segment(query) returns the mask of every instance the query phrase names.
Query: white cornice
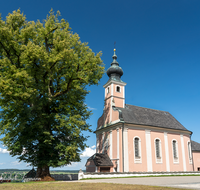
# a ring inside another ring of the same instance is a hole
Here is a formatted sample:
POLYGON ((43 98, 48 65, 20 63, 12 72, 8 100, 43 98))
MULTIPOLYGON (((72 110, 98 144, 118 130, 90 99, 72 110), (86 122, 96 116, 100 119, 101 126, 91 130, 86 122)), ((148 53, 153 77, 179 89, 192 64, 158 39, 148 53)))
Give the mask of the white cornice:
POLYGON ((106 83, 103 87, 105 88, 111 84, 112 83, 118 84, 119 85, 124 86, 128 83, 116 81, 114 80, 110 80, 110 81, 106 83))

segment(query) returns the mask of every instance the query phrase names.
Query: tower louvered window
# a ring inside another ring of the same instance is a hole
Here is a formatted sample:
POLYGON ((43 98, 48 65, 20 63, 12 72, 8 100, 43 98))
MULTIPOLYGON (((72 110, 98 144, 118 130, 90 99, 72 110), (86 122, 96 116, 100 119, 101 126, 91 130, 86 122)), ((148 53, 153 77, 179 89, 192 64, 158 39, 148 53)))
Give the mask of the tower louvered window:
POLYGON ((117 93, 118 92, 120 92, 120 87, 118 85, 116 88, 117 93))
POLYGON ((174 158, 175 158, 179 157, 177 155, 177 143, 174 139, 173 141, 173 154, 174 158))
POLYGON ((139 138, 135 138, 134 142, 135 146, 135 157, 139 157, 139 138))
POLYGON ((159 158, 160 158, 160 140, 158 139, 157 138, 155 142, 156 152, 156 157, 159 158))

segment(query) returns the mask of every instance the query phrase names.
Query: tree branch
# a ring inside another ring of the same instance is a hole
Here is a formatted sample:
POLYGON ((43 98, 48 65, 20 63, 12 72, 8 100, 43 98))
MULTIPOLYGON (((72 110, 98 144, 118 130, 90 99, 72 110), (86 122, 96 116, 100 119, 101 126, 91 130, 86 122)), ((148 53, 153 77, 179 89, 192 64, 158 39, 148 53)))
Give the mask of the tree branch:
MULTIPOLYGON (((54 62, 50 68, 50 70, 55 66, 58 61, 54 62)), ((43 77, 44 79, 46 77, 49 72, 47 71, 46 71, 43 77)))
POLYGON ((50 31, 49 32, 47 35, 47 36, 51 33, 55 31, 58 27, 57 25, 55 28, 50 31))
POLYGON ((73 80, 71 77, 68 83, 67 88, 67 89, 61 92, 56 93, 53 97, 54 98, 55 98, 67 93, 70 89, 70 86, 73 81, 73 80))
POLYGON ((1 46, 2 46, 6 53, 8 58, 13 65, 14 65, 14 64, 10 56, 10 54, 4 46, 2 42, 0 41, 1 46))
POLYGON ((57 27, 53 29, 48 32, 46 37, 45 38, 45 42, 46 50, 49 54, 49 45, 50 45, 52 44, 48 44, 48 38, 47 38, 49 34, 55 31, 58 27, 57 25, 57 27))

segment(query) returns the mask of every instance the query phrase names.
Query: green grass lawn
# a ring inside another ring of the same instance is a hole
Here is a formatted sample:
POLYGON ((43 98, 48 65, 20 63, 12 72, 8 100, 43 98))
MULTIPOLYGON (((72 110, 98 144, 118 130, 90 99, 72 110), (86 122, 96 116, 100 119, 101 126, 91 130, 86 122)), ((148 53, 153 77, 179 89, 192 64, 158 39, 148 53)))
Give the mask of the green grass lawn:
POLYGON ((71 190, 180 190, 179 188, 161 187, 154 186, 134 185, 119 184, 99 183, 90 183, 72 182, 31 182, 27 183, 6 183, 0 184, 0 190, 66 190, 64 189, 71 190))

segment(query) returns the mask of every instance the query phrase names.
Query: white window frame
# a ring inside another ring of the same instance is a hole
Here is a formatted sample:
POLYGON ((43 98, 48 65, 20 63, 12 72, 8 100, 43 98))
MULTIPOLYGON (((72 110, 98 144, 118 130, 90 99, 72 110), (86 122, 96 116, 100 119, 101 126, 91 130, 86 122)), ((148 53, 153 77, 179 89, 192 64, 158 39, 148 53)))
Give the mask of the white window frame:
POLYGON ((172 151, 173 163, 175 164, 179 164, 179 154, 178 145, 178 141, 176 139, 172 139, 171 143, 172 145, 172 151), (177 158, 174 158, 174 154, 173 141, 176 141, 176 146, 177 158))
POLYGON ((133 144, 134 150, 133 148, 134 156, 134 163, 142 163, 142 152, 141 145, 141 141, 140 137, 136 136, 133 138, 133 144), (135 138, 138 138, 139 140, 139 145, 138 143, 139 148, 138 146, 139 150, 139 157, 136 157, 135 154, 135 138))
POLYGON ((189 164, 192 164, 192 155, 191 142, 189 141, 187 142, 188 154, 189 160, 189 164))
POLYGON ((117 85, 116 84, 116 89, 115 87, 116 92, 121 93, 121 86, 117 85), (117 87, 119 87, 119 91, 117 91, 117 87))
POLYGON ((155 157, 156 163, 162 163, 162 147, 161 140, 159 138, 155 138, 154 143, 155 149, 154 147, 155 153, 155 157), (160 157, 159 158, 157 157, 156 148, 156 140, 159 140, 159 147, 160 157))

